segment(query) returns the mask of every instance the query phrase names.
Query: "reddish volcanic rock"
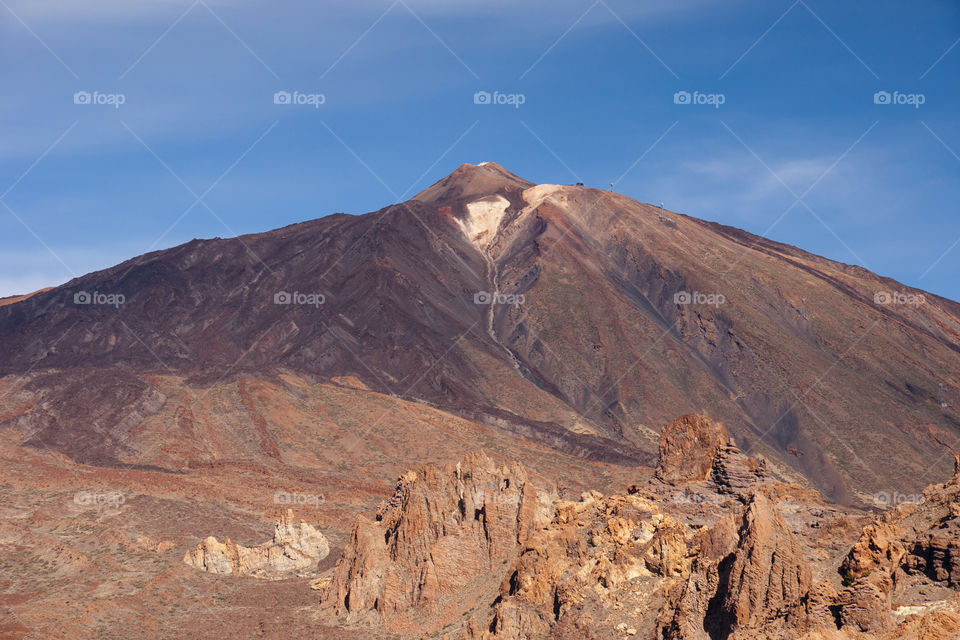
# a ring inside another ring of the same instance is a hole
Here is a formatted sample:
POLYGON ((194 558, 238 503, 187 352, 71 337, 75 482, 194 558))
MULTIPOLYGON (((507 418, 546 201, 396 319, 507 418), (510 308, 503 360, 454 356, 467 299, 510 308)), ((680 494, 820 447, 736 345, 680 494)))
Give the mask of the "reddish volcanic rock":
POLYGON ((677 483, 703 481, 709 478, 715 457, 722 447, 728 443, 729 437, 723 425, 713 421, 706 416, 698 414, 688 414, 677 419, 662 429, 659 445, 659 458, 656 475, 661 480, 668 483, 677 483))
POLYGON ((902 541, 904 534, 902 529, 892 522, 888 522, 884 517, 880 520, 865 527, 862 536, 850 551, 842 565, 842 570, 854 577, 876 570, 884 571, 889 575, 898 565, 905 552, 902 541))
POLYGON ((444 625, 444 609, 453 600, 468 604, 482 594, 494 591, 505 573, 507 565, 537 526, 539 494, 521 464, 499 465, 481 452, 467 456, 461 463, 440 468, 428 465, 399 478, 395 495, 378 509, 376 521, 359 518, 344 554, 321 601, 349 621, 374 615, 388 624, 402 626, 415 619, 425 632, 444 625))
POLYGON ((704 640, 715 637, 752 638, 784 626, 789 616, 796 624, 803 614, 800 608, 801 602, 810 591, 812 581, 810 568, 804 560, 802 549, 786 525, 781 515, 763 492, 753 494, 740 519, 739 530, 734 529, 732 520, 724 519, 701 538, 700 554, 694 563, 690 578, 674 592, 671 605, 658 620, 658 637, 664 640, 704 640))
POLYGON ((838 600, 839 604, 840 618, 842 625, 862 632, 877 633, 889 631, 893 627, 894 623, 890 608, 889 584, 866 578, 861 578, 841 593, 838 600))
POLYGON ((804 559, 802 550, 778 511, 763 492, 756 492, 748 505, 741 524, 739 545, 728 574, 721 587, 723 595, 720 608, 728 617, 731 626, 735 629, 761 628, 795 613, 799 602, 810 590, 812 581, 810 568, 804 559))
POLYGON ((758 485, 763 484, 770 479, 770 474, 765 460, 758 460, 745 456, 731 440, 719 449, 714 460, 711 478, 721 492, 735 495, 744 496, 758 485))
POLYGON ((519 465, 499 466, 479 453, 454 466, 422 468, 400 476, 395 493, 381 504, 374 522, 361 518, 332 578, 323 580, 323 607, 346 624, 361 622, 407 638, 431 636, 476 640, 576 640, 629 637, 665 640, 849 640, 859 637, 887 640, 955 640, 960 598, 931 590, 936 579, 902 573, 904 540, 934 529, 954 512, 960 483, 930 487, 927 504, 894 510, 866 527, 857 541, 846 514, 834 520, 844 537, 838 542, 825 524, 823 512, 844 513, 823 503, 814 492, 776 482, 755 488, 740 499, 731 499, 709 483, 687 485, 684 491, 715 491, 701 500, 675 500, 676 491, 663 484, 630 485, 625 493, 605 496, 595 491, 584 492, 578 501, 553 501, 549 522, 542 509, 529 510, 532 503, 547 508, 519 465), (893 596, 895 584, 919 579, 919 591, 893 596), (838 593, 841 569, 852 581, 838 593), (922 594, 938 593, 935 603, 922 594), (842 566, 835 560, 849 550, 842 566))

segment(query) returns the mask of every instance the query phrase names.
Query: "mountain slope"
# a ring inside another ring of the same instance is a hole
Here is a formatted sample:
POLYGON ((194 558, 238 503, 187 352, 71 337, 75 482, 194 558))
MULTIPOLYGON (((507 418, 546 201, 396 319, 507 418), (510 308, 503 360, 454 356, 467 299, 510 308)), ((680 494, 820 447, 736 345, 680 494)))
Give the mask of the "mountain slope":
POLYGON ((946 470, 960 430, 956 409, 939 403, 939 383, 949 401, 960 385, 960 305, 876 275, 742 232, 633 201, 623 195, 580 187, 531 184, 493 163, 466 165, 409 201, 361 216, 336 215, 241 238, 198 241, 143 256, 0 308, 0 374, 20 391, 20 409, 0 399, 5 424, 27 429, 29 444, 49 446, 79 460, 104 464, 137 464, 136 427, 169 401, 146 378, 151 374, 176 375, 193 389, 244 376, 268 380, 290 372, 324 381, 350 377, 371 390, 429 405, 581 457, 625 464, 652 464, 658 428, 682 412, 704 411, 722 420, 744 451, 769 457, 782 476, 806 479, 836 501, 870 501, 873 493, 915 490, 946 470), (83 292, 126 296, 123 305, 74 303, 83 292), (114 442, 120 439, 132 448, 121 456, 114 442))

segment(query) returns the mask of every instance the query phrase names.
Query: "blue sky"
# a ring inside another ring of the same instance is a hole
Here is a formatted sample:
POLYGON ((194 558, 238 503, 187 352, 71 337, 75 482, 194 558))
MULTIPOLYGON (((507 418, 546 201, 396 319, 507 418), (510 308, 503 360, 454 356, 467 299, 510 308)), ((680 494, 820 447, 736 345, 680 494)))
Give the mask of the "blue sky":
POLYGON ((127 1, 0 0, 0 296, 28 292, 139 254, 193 239, 256 232, 336 212, 365 213, 411 195, 465 163, 492 160, 535 182, 617 183, 617 190, 645 202, 739 227, 960 300, 960 121, 960 5, 953 1, 899 2, 636 0, 558 0, 517 3, 504 0, 355 0, 349 3, 195 0, 127 1), (277 91, 323 96, 323 105, 273 103, 277 91), (474 103, 479 91, 522 96, 523 105, 474 103), (706 104, 676 104, 675 95, 683 90, 706 104), (106 104, 75 104, 74 94, 83 91, 106 104), (885 91, 904 104, 875 104, 875 93, 885 91))

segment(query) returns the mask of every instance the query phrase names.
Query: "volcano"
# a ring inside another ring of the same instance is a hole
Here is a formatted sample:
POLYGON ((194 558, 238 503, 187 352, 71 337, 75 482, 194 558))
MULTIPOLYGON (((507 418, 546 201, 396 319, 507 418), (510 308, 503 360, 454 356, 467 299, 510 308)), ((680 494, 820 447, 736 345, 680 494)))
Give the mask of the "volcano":
POLYGON ((259 234, 191 242, 142 256, 0 306, 0 425, 22 445, 51 451, 91 467, 172 471, 237 461, 252 465, 351 470, 350 450, 363 449, 363 465, 389 460, 389 474, 443 449, 436 433, 465 442, 524 448, 517 456, 550 456, 559 473, 571 460, 629 468, 654 465, 660 428, 681 413, 704 412, 721 421, 743 452, 766 458, 780 476, 811 486, 838 503, 869 503, 877 492, 914 491, 949 472, 960 429, 960 304, 865 271, 742 231, 588 187, 530 183, 492 162, 463 166, 410 200, 359 216, 340 213, 259 234))

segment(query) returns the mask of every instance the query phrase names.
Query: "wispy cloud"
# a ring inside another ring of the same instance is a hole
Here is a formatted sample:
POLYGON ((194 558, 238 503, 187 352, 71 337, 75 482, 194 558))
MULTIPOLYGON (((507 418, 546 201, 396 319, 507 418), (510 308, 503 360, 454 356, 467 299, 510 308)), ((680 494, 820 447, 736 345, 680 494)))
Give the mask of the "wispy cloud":
POLYGON ((768 201, 773 198, 780 200, 787 192, 781 180, 797 193, 801 193, 829 169, 833 161, 832 157, 822 157, 786 159, 772 164, 771 168, 779 179, 743 155, 728 155, 723 157, 706 160, 686 162, 682 165, 688 176, 694 180, 733 187, 740 202, 754 204, 768 201))

